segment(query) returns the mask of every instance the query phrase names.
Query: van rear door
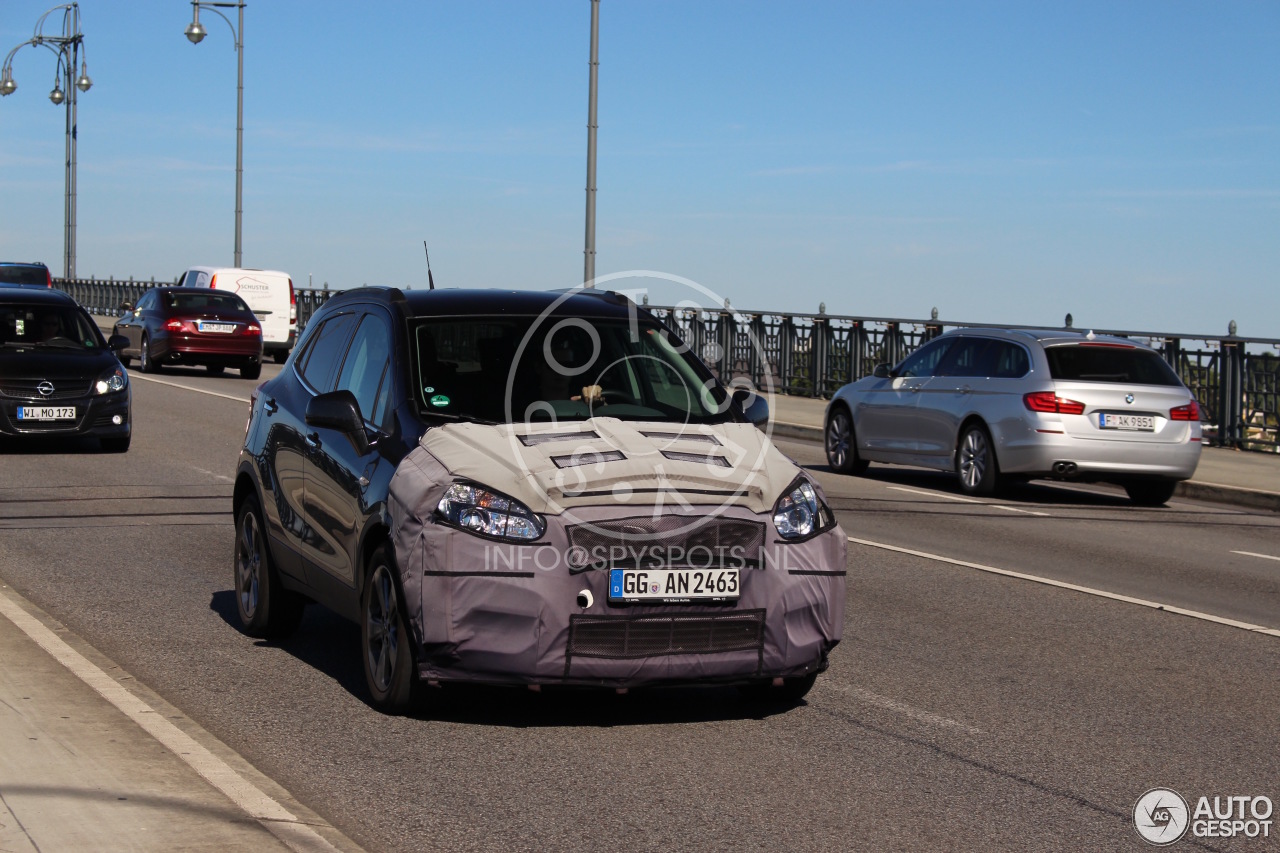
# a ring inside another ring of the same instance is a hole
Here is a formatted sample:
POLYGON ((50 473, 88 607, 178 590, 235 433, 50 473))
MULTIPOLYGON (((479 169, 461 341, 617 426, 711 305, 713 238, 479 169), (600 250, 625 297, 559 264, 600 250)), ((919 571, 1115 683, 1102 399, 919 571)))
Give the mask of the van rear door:
POLYGON ((216 289, 234 292, 245 301, 258 318, 262 326, 264 348, 271 349, 272 345, 288 346, 291 329, 291 283, 288 275, 280 272, 251 270, 223 270, 214 275, 210 286, 216 289))

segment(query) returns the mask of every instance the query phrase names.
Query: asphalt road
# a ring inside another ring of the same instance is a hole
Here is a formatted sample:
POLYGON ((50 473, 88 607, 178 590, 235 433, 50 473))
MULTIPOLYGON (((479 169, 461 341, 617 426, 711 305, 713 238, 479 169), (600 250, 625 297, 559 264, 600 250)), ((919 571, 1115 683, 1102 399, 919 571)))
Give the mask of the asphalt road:
MULTIPOLYGON (((92 446, 0 451, 0 577, 355 840, 371 850, 572 849, 1146 850, 1131 824, 1134 802, 1150 787, 1171 787, 1193 803, 1201 795, 1280 795, 1280 636, 958 564, 1011 571, 1271 629, 1280 626, 1280 523, 1275 516, 1177 500, 1166 509, 1136 509, 1105 488, 1027 487, 1006 500, 963 500, 945 476, 875 467, 865 479, 831 475, 814 445, 779 442, 820 479, 851 542, 846 637, 806 702, 791 708, 744 704, 733 689, 675 690, 617 696, 492 690, 442 691, 435 706, 407 719, 381 716, 366 704, 355 627, 312 607, 299 634, 278 646, 239 633, 231 590, 231 477, 254 382, 171 369, 158 379, 227 396, 217 397, 134 377, 134 445, 127 455, 99 455, 92 446)), ((1179 845, 1231 850, 1280 849, 1274 831, 1270 840, 1183 840, 1179 845)))

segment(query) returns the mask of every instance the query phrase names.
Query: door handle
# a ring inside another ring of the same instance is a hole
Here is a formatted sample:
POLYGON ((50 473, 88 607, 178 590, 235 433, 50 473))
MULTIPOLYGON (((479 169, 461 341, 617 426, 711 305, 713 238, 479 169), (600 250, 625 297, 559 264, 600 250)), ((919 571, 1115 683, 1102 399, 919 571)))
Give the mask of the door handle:
POLYGON ((313 449, 321 447, 318 433, 312 432, 305 435, 305 440, 307 445, 313 449))
POLYGON ((971 387, 967 385, 962 385, 959 390, 959 393, 967 395, 972 391, 971 387))

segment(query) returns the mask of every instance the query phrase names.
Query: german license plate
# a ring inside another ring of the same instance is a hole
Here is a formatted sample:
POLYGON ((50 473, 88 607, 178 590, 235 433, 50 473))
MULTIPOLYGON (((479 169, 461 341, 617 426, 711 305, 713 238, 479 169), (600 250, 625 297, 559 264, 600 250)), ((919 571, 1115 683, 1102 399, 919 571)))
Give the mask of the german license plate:
POLYGON ((736 601, 739 597, 739 569, 611 569, 610 574, 609 602, 655 602, 660 603, 719 602, 736 601))
POLYGON ((48 421, 53 420, 74 420, 76 416, 76 410, 74 406, 68 407, 20 407, 17 412, 18 420, 48 421))
POLYGON ((1106 413, 1099 413, 1099 426, 1103 429, 1138 431, 1155 431, 1155 416, 1106 413))
POLYGON ((226 333, 230 333, 234 331, 236 325, 228 323, 218 323, 199 321, 197 327, 199 332, 226 333))

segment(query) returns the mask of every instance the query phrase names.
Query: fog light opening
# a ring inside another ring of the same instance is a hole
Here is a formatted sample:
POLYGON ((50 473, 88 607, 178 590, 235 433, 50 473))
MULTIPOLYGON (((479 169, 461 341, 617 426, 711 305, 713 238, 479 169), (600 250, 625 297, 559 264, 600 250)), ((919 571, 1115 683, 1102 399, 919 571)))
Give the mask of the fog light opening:
POLYGON ((578 607, 585 610, 591 608, 594 602, 592 594, 590 590, 584 589, 577 594, 576 599, 578 607))
POLYGON ((118 414, 112 417, 112 423, 118 426, 123 424, 123 417, 118 414))

